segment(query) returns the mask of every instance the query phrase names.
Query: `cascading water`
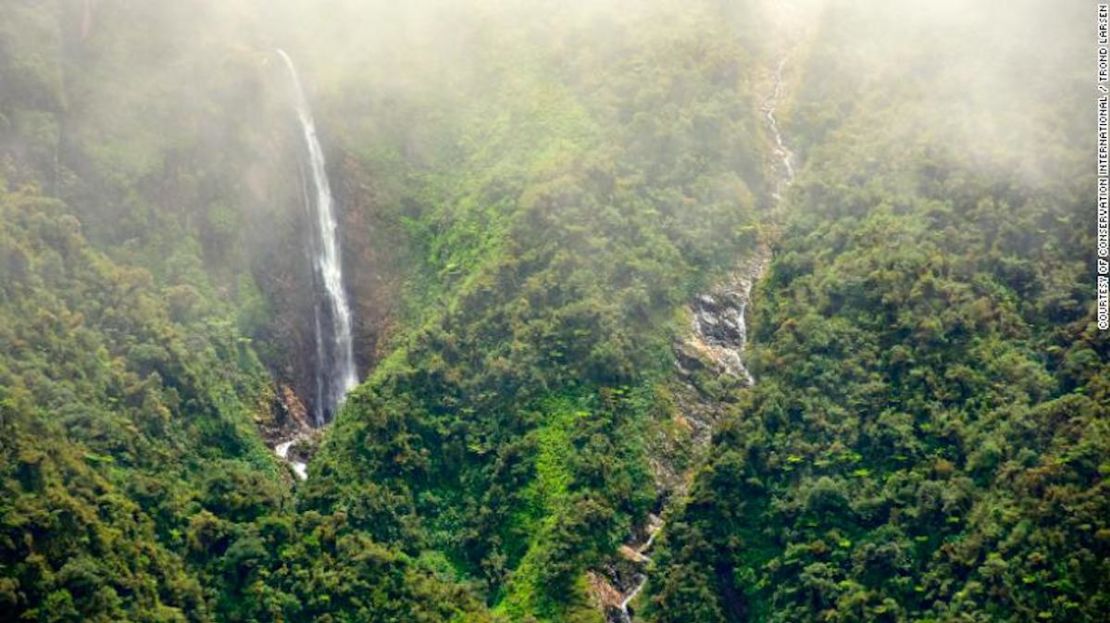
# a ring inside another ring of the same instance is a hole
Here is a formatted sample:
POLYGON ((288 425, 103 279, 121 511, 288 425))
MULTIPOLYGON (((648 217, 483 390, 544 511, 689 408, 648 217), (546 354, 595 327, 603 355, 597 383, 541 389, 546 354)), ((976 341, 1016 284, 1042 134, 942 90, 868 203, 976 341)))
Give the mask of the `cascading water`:
POLYGON ((784 141, 776 116, 776 110, 782 94, 785 68, 790 59, 789 54, 780 59, 775 72, 773 91, 769 98, 764 102, 763 111, 775 142, 775 153, 779 157, 782 168, 782 175, 777 181, 777 185, 774 195, 775 200, 778 201, 783 187, 790 184, 796 175, 793 163, 793 155, 784 141))
POLYGON ((322 296, 315 303, 316 372, 317 396, 313 415, 317 426, 323 425, 332 418, 346 395, 358 382, 352 347, 352 316, 346 292, 344 288, 334 201, 327 175, 323 151, 318 138, 313 118, 294 64, 288 54, 280 49, 276 51, 287 67, 293 87, 295 107, 305 140, 308 166, 313 188, 314 196, 305 188, 305 207, 315 218, 314 234, 311 238, 310 249, 313 256, 317 289, 322 296))
POLYGON ((274 449, 276 454, 282 459, 289 463, 297 477, 303 480, 307 478, 307 464, 301 461, 289 457, 291 447, 297 442, 296 438, 278 444, 274 449))
MULTIPOLYGON (((741 358, 747 343, 746 307, 750 304, 753 284, 761 278, 770 260, 770 250, 761 244, 729 283, 723 284, 712 293, 699 296, 690 308, 693 313, 692 336, 676 354, 691 361, 707 360, 713 363, 717 373, 742 379, 747 386, 752 387, 757 382, 741 358)), ((661 519, 652 515, 648 527, 648 539, 641 544, 627 543, 625 557, 639 566, 639 571, 633 576, 631 587, 621 591, 609 584, 609 590, 617 595, 619 601, 611 601, 605 609, 607 623, 635 623, 630 605, 647 585, 652 559, 645 553, 650 551, 656 536, 664 527, 661 519)), ((789 59, 788 55, 781 58, 774 72, 772 93, 763 103, 762 110, 775 143, 773 149, 778 161, 775 167, 776 184, 772 196, 775 204, 782 200, 781 194, 795 179, 793 156, 782 135, 776 115, 784 87, 784 73, 789 59)), ((692 412, 686 418, 695 428, 695 443, 708 444, 711 422, 699 422, 692 412)), ((676 364, 684 377, 692 374, 676 359, 676 364)), ((700 396, 700 390, 688 384, 691 396, 700 396)), ((713 412, 712 404, 696 411, 713 412)), ((696 397, 695 402, 709 399, 696 397)))

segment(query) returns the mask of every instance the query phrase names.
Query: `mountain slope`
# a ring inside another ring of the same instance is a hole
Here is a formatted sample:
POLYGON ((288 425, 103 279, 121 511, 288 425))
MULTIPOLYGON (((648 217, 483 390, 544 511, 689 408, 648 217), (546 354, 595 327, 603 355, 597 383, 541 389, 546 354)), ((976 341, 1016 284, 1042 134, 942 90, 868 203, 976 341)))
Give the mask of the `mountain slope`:
POLYGON ((1060 45, 1056 54, 1038 54, 1013 43, 1015 38, 1065 40, 1084 21, 1078 11, 1045 12, 1031 3, 1020 5, 1022 30, 992 13, 967 11, 958 27, 947 12, 895 3, 884 10, 862 8, 831 2, 802 68, 788 130, 802 148, 805 165, 783 208, 788 217, 767 280, 756 290, 752 366, 758 380, 714 439, 710 462, 700 471, 684 508, 670 519, 661 543, 649 621, 1099 620, 1106 608, 1107 548, 1106 458, 1110 453, 1107 419, 1108 343, 1095 328, 1086 253, 1094 243, 1085 227, 1093 178, 1082 164, 1081 48, 1060 45), (1001 88, 989 78, 1008 66, 1027 72, 1021 88, 1001 88), (967 45, 998 43, 989 59, 966 55, 967 45), (966 72, 989 77, 968 85, 966 72))

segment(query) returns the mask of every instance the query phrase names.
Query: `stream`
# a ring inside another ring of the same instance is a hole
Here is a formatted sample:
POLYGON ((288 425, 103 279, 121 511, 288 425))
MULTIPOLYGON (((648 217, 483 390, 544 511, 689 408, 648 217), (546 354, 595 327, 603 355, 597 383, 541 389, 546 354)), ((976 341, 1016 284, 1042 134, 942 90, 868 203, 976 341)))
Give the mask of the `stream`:
POLYGON ((772 93, 764 103, 762 109, 775 141, 775 154, 780 160, 782 167, 782 174, 776 179, 776 189, 772 197, 777 201, 781 199, 781 191, 793 181, 795 176, 792 153, 786 145, 776 116, 776 110, 782 95, 784 70, 790 59, 790 55, 786 55, 779 62, 776 68, 772 93))
POLYGON ((273 448, 277 456, 287 462, 293 470, 296 476, 301 480, 307 479, 307 465, 305 462, 289 458, 289 452, 294 443, 298 442, 299 436, 292 439, 278 444, 273 448))
POLYGON ((290 76, 295 108, 304 139, 305 153, 315 196, 305 191, 305 209, 316 219, 307 238, 314 263, 316 366, 317 394, 313 403, 316 427, 322 426, 332 419, 349 391, 357 385, 358 377, 353 354, 352 312, 344 283, 339 231, 335 212, 336 204, 330 188, 324 155, 310 107, 295 66, 287 53, 279 49, 277 53, 283 61, 290 76))
MULTIPOLYGON (((747 344, 746 314, 754 284, 762 277, 770 260, 770 249, 762 243, 728 281, 697 297, 690 307, 693 316, 691 337, 676 348, 676 364, 691 397, 685 417, 693 427, 695 444, 707 448, 711 436, 715 406, 691 381, 692 372, 684 366, 702 365, 703 360, 711 361, 718 374, 733 376, 742 380, 747 387, 753 386, 756 380, 744 364, 742 356, 747 344)), ((598 592, 604 605, 604 595, 619 597, 619 601, 610 597, 609 605, 605 606, 607 623, 633 623, 634 612, 629 606, 648 584, 652 558, 647 555, 664 526, 662 519, 652 513, 648 520, 647 537, 643 542, 631 541, 620 548, 620 556, 637 567, 630 590, 621 591, 611 579, 598 579, 605 585, 598 592)), ((761 109, 773 139, 775 189, 771 196, 775 205, 781 200, 781 194, 795 178, 793 155, 787 146, 775 115, 784 90, 784 73, 790 58, 788 53, 780 59, 775 68, 771 93, 763 103, 761 109)))

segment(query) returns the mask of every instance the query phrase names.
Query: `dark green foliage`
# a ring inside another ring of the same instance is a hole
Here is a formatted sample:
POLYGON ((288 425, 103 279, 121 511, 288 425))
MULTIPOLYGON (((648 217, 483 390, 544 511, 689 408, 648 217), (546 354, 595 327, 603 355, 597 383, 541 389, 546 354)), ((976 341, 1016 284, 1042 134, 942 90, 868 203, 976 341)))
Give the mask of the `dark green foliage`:
MULTIPOLYGON (((1092 181, 1079 167, 1054 178, 1028 174, 1025 145, 988 156, 980 143, 954 149, 944 115, 974 114, 973 96, 950 98, 918 51, 873 83, 875 91, 841 92, 853 105, 827 114, 831 90, 846 87, 865 65, 847 52, 853 27, 851 3, 835 3, 816 45, 793 129, 805 149, 806 168, 787 201, 788 221, 768 277, 756 296, 753 368, 761 382, 745 396, 719 434, 683 509, 673 514, 656 561, 651 619, 661 621, 1100 621, 1109 607, 1110 506, 1104 480, 1110 449, 1107 336, 1096 331, 1086 254, 1093 244, 1090 231, 1076 225, 1088 219, 1092 181), (931 93, 936 100, 920 110, 900 99, 899 89, 931 93)), ((1067 125, 1080 109, 1072 71, 1061 70, 1058 58, 1033 59, 1023 50, 1003 59, 1057 85, 1050 101, 1029 92, 992 110, 1002 124, 1053 114, 1067 125)), ((1075 28, 1068 12, 1039 22, 1034 37, 1075 28)), ((1044 139, 1043 147, 1068 162, 1078 161, 1062 135, 1044 139)), ((959 58, 943 58, 936 72, 960 71, 959 58)), ((1015 141, 977 128, 967 138, 1015 141)), ((905 39, 896 44, 868 41, 880 49, 905 49, 905 39)), ((915 36, 891 24, 892 38, 915 36)))
POLYGON ((27 190, 0 195, 0 248, 9 277, 0 284, 0 342, 6 355, 0 363, 0 592, 4 613, 41 621, 316 620, 324 621, 447 620, 470 605, 464 589, 449 587, 403 557, 360 535, 341 535, 345 517, 295 516, 288 507, 288 480, 262 445, 252 420, 268 407, 266 374, 225 320, 210 312, 185 325, 174 322, 145 270, 121 268, 89 247, 64 205, 27 190))
POLYGON ((1110 469, 1108 345, 1092 326, 1089 157, 1082 46, 1065 42, 1051 55, 1026 41, 1075 41, 1077 13, 1018 0, 1006 14, 968 5, 957 25, 932 3, 830 1, 792 56, 779 115, 801 171, 772 220, 767 135, 760 109, 780 47, 760 2, 436 2, 436 12, 395 2, 98 1, 0 1, 0 619, 49 621, 600 622, 585 572, 602 570, 662 497, 652 476, 694 470, 688 494, 667 512, 637 621, 1098 621, 1109 608, 1110 509, 1104 479, 1110 469), (276 381, 303 391, 311 374, 312 302, 302 238, 306 224, 288 79, 272 50, 280 44, 296 58, 319 125, 339 203, 347 286, 356 304, 359 367, 372 371, 325 435, 308 480, 296 486, 257 433, 272 424, 276 381), (760 383, 749 391, 705 368, 690 382, 727 415, 703 458, 675 412, 691 405, 675 375, 673 346, 688 330, 682 307, 715 284, 776 230, 775 258, 752 303, 749 363, 760 383))
POLYGON ((173 323, 146 271, 119 267, 89 248, 80 234, 78 221, 66 213, 63 205, 28 190, 0 195, 0 248, 9 276, 0 287, 0 339, 5 356, 0 363, 3 437, 2 490, 3 546, 6 610, 42 620, 175 620, 179 617, 205 618, 207 610, 202 589, 176 553, 189 509, 198 503, 193 474, 235 468, 274 475, 277 471, 258 440, 250 418, 264 388, 260 367, 250 354, 234 355, 241 346, 226 326, 210 315, 186 326, 173 323), (216 456, 238 456, 215 469, 216 456))
MULTIPOLYGON (((515 26, 540 40, 521 63, 494 59, 474 86, 475 98, 454 122, 466 127, 466 137, 481 136, 409 171, 411 187, 389 192, 380 210, 398 211, 427 263, 415 272, 411 306, 421 320, 351 399, 330 433, 301 501, 304 509, 346 513, 352 527, 416 556, 430 549, 444 554, 457 574, 483 581, 489 603, 514 620, 528 615, 562 621, 588 610, 582 572, 611 555, 634 522, 645 516, 655 498, 643 442, 655 416, 652 388, 670 373, 675 310, 755 242, 753 190, 762 188, 754 106, 741 73, 748 57, 711 8, 666 6, 614 14, 583 8, 583 15, 606 21, 603 45, 568 48, 548 39, 564 29, 574 33, 577 11, 556 20, 529 15, 515 26)), ((366 167, 382 166, 379 154, 367 154, 366 167)))
MULTIPOLYGON (((336 537, 344 518, 293 513, 289 476, 263 444, 256 427, 271 418, 272 380, 241 331, 258 331, 271 320, 248 270, 251 238, 234 230, 258 215, 258 181, 247 191, 234 185, 264 128, 214 113, 235 111, 244 93, 214 88, 211 101, 190 97, 203 87, 165 71, 165 60, 181 52, 173 43, 207 41, 190 37, 190 29, 204 30, 206 12, 144 4, 97 3, 95 32, 85 39, 77 33, 80 2, 5 3, 0 50, 0 115, 20 123, 0 125, 0 513, 0 620, 83 621, 324 621, 447 620, 476 607, 465 590, 409 559, 357 535, 336 537), (191 133, 189 122, 210 117, 228 124, 222 136, 191 133), (207 160, 207 153, 220 153, 228 159, 207 160)), ((199 73, 213 52, 204 45, 189 51, 199 73)), ((258 79, 235 64, 236 76, 258 79)))

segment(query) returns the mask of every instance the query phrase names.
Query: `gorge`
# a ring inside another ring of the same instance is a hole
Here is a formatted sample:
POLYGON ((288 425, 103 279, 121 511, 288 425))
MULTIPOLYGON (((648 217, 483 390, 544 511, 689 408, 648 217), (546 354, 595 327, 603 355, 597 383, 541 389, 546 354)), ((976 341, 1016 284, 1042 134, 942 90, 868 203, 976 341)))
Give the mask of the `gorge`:
POLYGON ((1091 284, 1092 198, 1089 10, 1078 3, 1009 0, 1005 9, 957 0, 429 0, 14 0, 0 3, 0 621, 123 623, 907 623, 914 621, 1101 623, 1110 609, 1110 335, 1098 330, 1091 284))

